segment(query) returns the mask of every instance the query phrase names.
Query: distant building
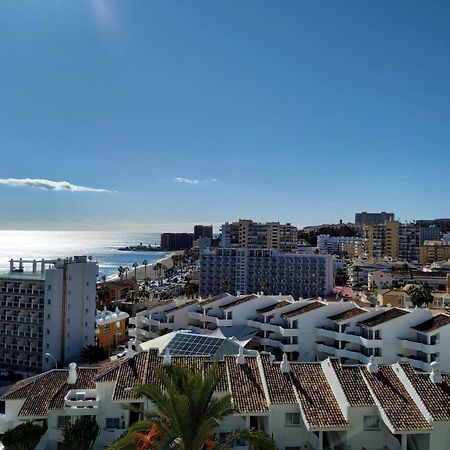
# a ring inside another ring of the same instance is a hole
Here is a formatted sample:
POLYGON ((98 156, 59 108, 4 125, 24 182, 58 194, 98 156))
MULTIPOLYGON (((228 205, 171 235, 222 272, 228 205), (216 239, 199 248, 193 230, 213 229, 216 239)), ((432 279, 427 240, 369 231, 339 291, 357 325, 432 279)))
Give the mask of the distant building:
POLYGON ((355 224, 360 225, 365 225, 382 224, 386 221, 391 221, 395 220, 395 213, 389 213, 382 211, 384 212, 377 213, 361 212, 355 214, 355 224))
POLYGON ((53 357, 60 363, 78 359, 81 351, 86 346, 95 344, 96 286, 96 280, 98 273, 98 266, 96 262, 89 261, 84 255, 65 259, 33 261, 10 260, 10 271, 0 275, 0 367, 6 369, 28 370, 38 372, 49 369, 54 365, 53 357))
POLYGON ((166 251, 170 251, 185 250, 190 249, 193 245, 194 233, 162 233, 161 236, 160 246, 162 250, 166 251))
POLYGON ((289 224, 281 224, 277 222, 258 223, 251 220, 246 220, 240 219, 238 222, 226 223, 221 227, 221 247, 226 248, 270 249, 279 250, 285 252, 289 252, 296 251, 298 246, 298 228, 289 224))
POLYGON ((436 241, 440 239, 440 237, 441 233, 439 227, 438 227, 434 225, 430 226, 420 226, 419 229, 420 241, 420 245, 421 245, 426 241, 436 241))
POLYGON ((437 262, 446 261, 450 260, 450 244, 442 241, 425 241, 424 245, 420 245, 420 264, 424 265, 431 264, 437 262))
POLYGON ((369 258, 373 259, 388 258, 414 262, 418 262, 419 258, 420 232, 419 227, 414 224, 405 223, 401 223, 397 221, 386 221, 382 224, 365 225, 364 230, 367 246, 367 253, 369 258))
POLYGON ((263 291, 271 293, 280 293, 297 297, 323 296, 331 293, 333 286, 333 264, 331 255, 288 253, 283 253, 276 250, 264 249, 242 249, 218 248, 205 251, 200 258, 200 281, 199 286, 201 295, 216 295, 224 291, 234 294, 238 292, 243 294, 263 291))
POLYGON ((109 349, 118 345, 126 341, 127 337, 126 332, 126 321, 129 317, 129 314, 116 308, 114 312, 108 311, 105 306, 104 311, 97 311, 96 320, 96 335, 98 346, 105 349, 109 349))
POLYGON ((344 252, 348 253, 350 257, 355 257, 359 256, 362 252, 364 243, 364 238, 355 236, 350 237, 338 236, 331 236, 327 234, 322 234, 317 237, 317 246, 320 252, 324 253, 335 254, 343 254, 344 252))
POLYGON ((193 240, 196 241, 201 238, 207 238, 212 239, 213 235, 213 226, 211 225, 195 225, 194 228, 194 235, 193 240))

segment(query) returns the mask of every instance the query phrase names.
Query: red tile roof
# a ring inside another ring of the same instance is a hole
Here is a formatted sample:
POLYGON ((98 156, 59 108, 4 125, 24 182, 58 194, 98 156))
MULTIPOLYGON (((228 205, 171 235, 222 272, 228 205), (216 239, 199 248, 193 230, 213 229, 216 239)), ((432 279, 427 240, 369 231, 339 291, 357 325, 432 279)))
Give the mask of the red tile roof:
POLYGON ((357 325, 362 326, 369 327, 369 328, 377 326, 381 324, 400 317, 409 313, 408 311, 398 308, 390 308, 381 313, 359 322, 357 325))
POLYGON ((315 301, 308 304, 304 304, 282 314, 283 317, 288 318, 296 317, 297 316, 314 310, 325 306, 325 304, 321 302, 317 301, 315 301))
POLYGON ((437 315, 411 328, 422 333, 427 333, 432 332, 446 325, 450 324, 450 315, 444 314, 437 314, 437 315))

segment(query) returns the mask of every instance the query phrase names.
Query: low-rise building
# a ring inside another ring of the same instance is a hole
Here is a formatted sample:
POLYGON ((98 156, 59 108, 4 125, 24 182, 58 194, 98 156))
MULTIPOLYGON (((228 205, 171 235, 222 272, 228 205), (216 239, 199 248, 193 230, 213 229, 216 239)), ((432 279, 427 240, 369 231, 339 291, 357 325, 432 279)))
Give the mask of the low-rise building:
POLYGON ((107 310, 105 306, 104 311, 97 311, 96 320, 96 338, 98 346, 105 349, 110 349, 119 345, 126 341, 127 337, 127 331, 126 322, 129 317, 129 314, 116 308, 114 312, 107 310))
MULTIPOLYGON (((245 355, 241 352, 236 356, 225 356, 220 363, 227 374, 217 386, 214 396, 231 395, 235 412, 220 423, 215 437, 220 438, 230 431, 254 427, 271 435, 280 450, 307 449, 321 450, 333 448, 384 450, 398 450, 413 449, 428 450, 449 448, 450 442, 450 375, 441 372, 437 363, 432 366, 430 373, 417 373, 407 362, 381 366, 370 359, 366 365, 343 365, 333 358, 313 363, 289 362, 284 356, 281 362, 274 361, 268 354, 245 355)), ((98 367, 78 368, 72 363, 68 369, 52 370, 39 376, 21 381, 6 392, 1 398, 5 403, 5 413, 0 422, 2 431, 29 420, 47 423, 47 430, 36 448, 54 450, 62 446, 62 429, 82 415, 94 416, 101 429, 93 450, 103 449, 122 434, 140 418, 133 408, 141 408, 150 413, 158 412, 152 402, 136 395, 135 387, 157 379, 157 372, 165 366, 173 364, 181 365, 192 371, 203 371, 212 363, 207 357, 158 355, 157 349, 136 354, 130 349, 125 358, 98 367)), ((238 443, 234 450, 246 450, 249 448, 238 443)))
POLYGON ((434 310, 425 308, 397 308, 397 297, 391 299, 390 306, 368 306, 350 301, 325 301, 318 299, 295 301, 289 296, 271 296, 256 294, 236 296, 223 294, 210 298, 178 305, 169 302, 138 314, 133 321, 137 328, 129 330, 129 334, 136 337, 140 342, 156 337, 161 331, 186 329, 199 333, 235 337, 247 348, 270 352, 279 357, 285 352, 289 360, 306 361, 320 361, 329 356, 339 357, 342 362, 351 364, 368 362, 371 356, 376 362, 392 364, 398 361, 406 361, 419 370, 429 370, 433 361, 440 359, 443 369, 450 371, 450 347, 445 343, 450 342, 450 315, 443 313, 433 315, 434 310), (434 319, 438 317, 427 339, 413 328, 434 319))

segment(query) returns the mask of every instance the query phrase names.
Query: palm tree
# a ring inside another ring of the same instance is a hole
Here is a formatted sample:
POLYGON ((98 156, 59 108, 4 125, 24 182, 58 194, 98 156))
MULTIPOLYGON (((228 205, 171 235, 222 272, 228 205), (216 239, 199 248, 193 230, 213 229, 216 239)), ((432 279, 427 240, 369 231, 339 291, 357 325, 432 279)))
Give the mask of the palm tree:
POLYGON ((224 292, 228 292, 228 291, 230 284, 230 283, 228 279, 223 279, 225 280, 222 280, 221 284, 221 288, 222 288, 224 292))
POLYGON ((2 435, 1 440, 4 446, 9 450, 34 450, 37 446, 42 436, 47 431, 47 426, 38 424, 30 421, 21 424, 13 428, 8 430, 2 435))
POLYGON ((132 266, 134 269, 134 277, 137 282, 137 270, 138 266, 137 262, 134 262, 132 265, 132 266))
POLYGON ((136 303, 139 301, 139 297, 135 290, 131 290, 127 292, 126 297, 127 301, 131 302, 132 303, 136 303))
POLYGON ((66 425, 62 432, 64 448, 68 450, 92 450, 95 442, 100 432, 100 428, 97 423, 95 416, 88 416, 84 415, 77 418, 74 423, 70 423, 66 425))
POLYGON ((147 274, 146 273, 147 267, 149 263, 148 264, 148 260, 144 260, 142 263, 144 267, 144 279, 148 278, 147 277, 147 274))
POLYGON ((204 376, 202 372, 190 373, 186 368, 178 366, 166 366, 158 372, 158 378, 164 389, 160 390, 156 384, 138 386, 136 390, 136 396, 150 400, 157 407, 157 413, 140 412, 146 419, 133 424, 125 435, 109 447, 109 450, 130 450, 135 449, 146 450, 157 449, 196 450, 228 450, 238 442, 243 440, 247 442, 252 450, 277 450, 274 441, 265 433, 254 429, 232 432, 224 442, 217 442, 213 435, 223 420, 233 414, 234 410, 230 394, 218 398, 214 396, 217 387, 224 374, 214 363, 204 376))
POLYGON ((121 278, 122 280, 123 274, 125 272, 125 268, 123 266, 119 266, 117 270, 118 270, 120 280, 121 278))

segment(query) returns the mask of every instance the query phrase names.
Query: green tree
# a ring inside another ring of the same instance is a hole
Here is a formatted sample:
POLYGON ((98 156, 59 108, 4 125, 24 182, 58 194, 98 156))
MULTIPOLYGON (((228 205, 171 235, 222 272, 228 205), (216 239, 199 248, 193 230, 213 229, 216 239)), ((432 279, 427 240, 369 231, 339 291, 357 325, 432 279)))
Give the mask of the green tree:
POLYGON ((1 437, 2 444, 9 450, 34 450, 43 436, 47 429, 47 425, 41 425, 30 421, 19 425, 5 432, 1 437))
POLYGON ((137 270, 138 266, 137 262, 134 262, 132 265, 132 266, 134 269, 134 278, 137 282, 137 270))
POLYGON ((104 360, 107 358, 107 354, 105 350, 101 347, 100 347, 93 345, 89 345, 82 350, 81 355, 84 361, 88 362, 90 364, 96 363, 104 360))
POLYGON ((214 393, 223 374, 214 363, 204 376, 201 371, 196 373, 190 373, 186 368, 178 366, 167 366, 158 372, 158 378, 163 388, 159 389, 156 384, 138 386, 135 392, 138 397, 144 397, 150 400, 157 408, 158 413, 152 414, 140 410, 145 419, 132 425, 126 434, 115 443, 110 446, 108 450, 129 450, 138 448, 143 449, 205 450, 209 448, 220 450, 228 450, 239 441, 246 441, 252 450, 277 450, 274 441, 264 432, 253 429, 233 432, 225 442, 215 442, 212 437, 222 421, 234 412, 231 396, 214 397, 214 393))
POLYGON ((223 279, 221 283, 221 287, 224 292, 228 292, 229 286, 230 288, 230 283, 228 279, 223 279))
POLYGON ((144 260, 142 263, 144 267, 144 279, 147 279, 147 267, 149 263, 148 264, 148 260, 144 260))
POLYGON ((95 416, 80 416, 72 423, 66 425, 62 432, 64 448, 68 450, 92 450, 97 438, 100 433, 100 429, 96 421, 95 416))
POLYGON ((407 291, 413 304, 414 305, 419 307, 433 302, 432 290, 427 283, 414 286, 411 286, 407 291))

